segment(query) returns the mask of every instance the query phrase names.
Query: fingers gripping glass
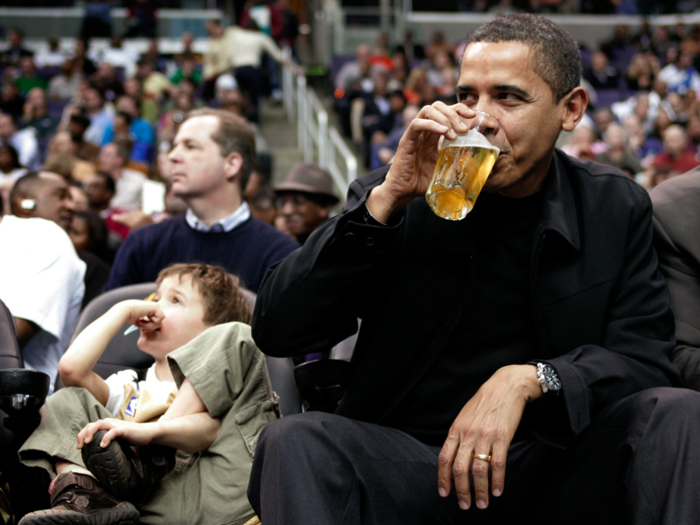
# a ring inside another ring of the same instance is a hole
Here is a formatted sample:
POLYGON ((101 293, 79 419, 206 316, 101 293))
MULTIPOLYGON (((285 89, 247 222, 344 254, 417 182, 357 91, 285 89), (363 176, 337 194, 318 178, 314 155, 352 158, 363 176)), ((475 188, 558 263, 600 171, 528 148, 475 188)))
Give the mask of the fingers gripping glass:
POLYGON ((426 194, 428 204, 435 214, 447 220, 461 220, 471 211, 478 196, 493 168, 504 143, 505 137, 502 127, 496 118, 478 110, 467 133, 459 135, 453 140, 444 140, 442 144, 432 180, 426 194))

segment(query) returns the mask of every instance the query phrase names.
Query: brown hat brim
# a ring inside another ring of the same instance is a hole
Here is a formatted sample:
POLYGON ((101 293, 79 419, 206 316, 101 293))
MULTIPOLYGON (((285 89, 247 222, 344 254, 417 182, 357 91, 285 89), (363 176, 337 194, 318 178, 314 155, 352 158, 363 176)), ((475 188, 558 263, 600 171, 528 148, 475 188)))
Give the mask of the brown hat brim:
POLYGON ((294 192, 298 192, 316 195, 321 195, 326 197, 333 201, 332 204, 338 203, 340 199, 336 196, 330 193, 320 191, 312 186, 291 182, 286 182, 272 188, 275 193, 294 192))

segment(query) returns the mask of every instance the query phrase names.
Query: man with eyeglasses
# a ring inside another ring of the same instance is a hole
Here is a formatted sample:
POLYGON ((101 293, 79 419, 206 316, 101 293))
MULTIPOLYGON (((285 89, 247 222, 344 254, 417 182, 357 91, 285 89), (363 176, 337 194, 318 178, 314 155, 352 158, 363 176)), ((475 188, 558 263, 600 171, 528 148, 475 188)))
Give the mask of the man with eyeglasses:
POLYGON ((333 185, 330 173, 312 164, 297 163, 290 171, 284 182, 274 188, 276 196, 276 205, 283 230, 288 233, 302 245, 311 233, 328 219, 331 208, 340 201, 333 193, 333 185))

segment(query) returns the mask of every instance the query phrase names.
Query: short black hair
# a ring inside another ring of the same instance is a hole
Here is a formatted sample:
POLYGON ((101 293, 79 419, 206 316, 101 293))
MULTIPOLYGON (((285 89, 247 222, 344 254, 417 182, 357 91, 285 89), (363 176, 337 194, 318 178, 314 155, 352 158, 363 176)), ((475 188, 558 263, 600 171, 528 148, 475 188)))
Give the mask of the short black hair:
POLYGON ((129 126, 131 125, 133 120, 132 116, 127 113, 122 111, 118 111, 116 115, 117 115, 123 118, 129 126))
POLYGON ((35 183, 39 181, 39 172, 31 171, 18 178, 12 189, 9 197, 10 201, 11 212, 16 215, 17 213, 16 205, 19 198, 20 194, 28 192, 30 187, 32 187, 35 183))
POLYGON ((107 100, 106 99, 106 94, 104 90, 99 86, 94 83, 90 83, 88 88, 89 90, 93 90, 97 92, 103 101, 107 100))
POLYGON ((74 217, 85 220, 88 228, 88 232, 89 240, 85 250, 92 253, 99 258, 106 262, 110 262, 112 258, 108 245, 109 232, 105 221, 96 213, 89 211, 75 211, 74 217))
POLYGON ((484 42, 490 43, 507 42, 518 42, 528 45, 534 52, 533 70, 550 86, 557 103, 561 100, 565 95, 580 85, 582 66, 581 56, 577 43, 570 34, 559 25, 545 17, 526 13, 520 13, 496 18, 480 27, 471 35, 469 43, 484 42))
POLYGON ((85 130, 90 127, 91 120, 82 109, 80 114, 74 114, 70 116, 69 120, 83 127, 85 130))
POLYGON ((6 149, 9 153, 11 157, 12 168, 14 169, 21 168, 22 166, 19 160, 19 156, 17 151, 15 147, 8 143, 0 143, 0 149, 6 149))
POLYGON ((105 185, 107 190, 113 194, 116 192, 116 184, 114 178, 108 173, 104 171, 98 171, 94 174, 101 177, 105 180, 105 185))

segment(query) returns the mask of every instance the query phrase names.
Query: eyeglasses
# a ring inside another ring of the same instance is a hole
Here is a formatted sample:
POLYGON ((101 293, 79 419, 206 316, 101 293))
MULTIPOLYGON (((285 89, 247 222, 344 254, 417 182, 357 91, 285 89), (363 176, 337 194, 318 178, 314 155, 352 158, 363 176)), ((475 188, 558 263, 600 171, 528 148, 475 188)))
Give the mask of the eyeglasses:
POLYGON ((300 194, 290 194, 276 197, 275 202, 277 209, 281 209, 288 203, 295 207, 304 205, 310 201, 306 197, 300 194))

